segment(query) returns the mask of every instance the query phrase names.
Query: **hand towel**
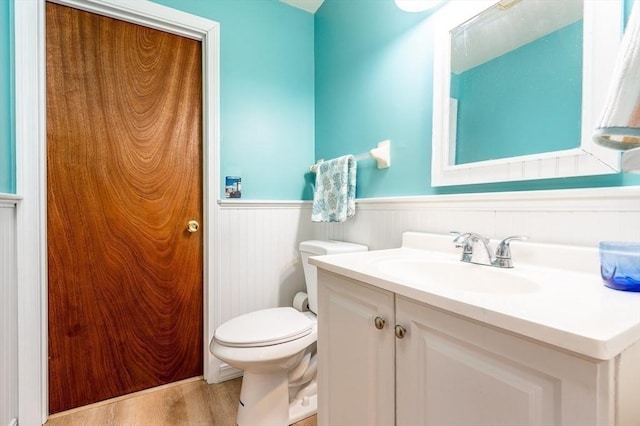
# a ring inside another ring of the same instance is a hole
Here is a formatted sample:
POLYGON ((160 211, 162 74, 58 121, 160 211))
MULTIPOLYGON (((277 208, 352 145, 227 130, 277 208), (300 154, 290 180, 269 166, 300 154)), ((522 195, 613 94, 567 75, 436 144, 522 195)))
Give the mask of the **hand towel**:
POLYGON ((356 161, 352 155, 347 155, 335 159, 322 162, 317 169, 313 203, 312 218, 312 222, 342 222, 355 215, 355 207, 356 161))
POLYGON ((606 147, 619 150, 625 150, 640 146, 640 2, 636 1, 633 5, 627 26, 619 49, 610 84, 607 101, 604 106, 600 122, 597 126, 594 135, 595 142, 606 147))

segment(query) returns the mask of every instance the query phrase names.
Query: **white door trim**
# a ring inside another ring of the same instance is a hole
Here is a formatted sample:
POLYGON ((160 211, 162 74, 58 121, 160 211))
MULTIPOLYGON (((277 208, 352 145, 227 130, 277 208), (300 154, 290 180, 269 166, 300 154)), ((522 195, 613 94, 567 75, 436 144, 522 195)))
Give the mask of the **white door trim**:
MULTIPOLYGON (((24 198, 17 208, 18 314, 18 412, 20 425, 44 424, 48 414, 47 309, 46 174, 46 84, 45 41, 45 0, 17 0, 15 4, 15 86, 17 193, 24 198)), ((218 212, 216 201, 219 197, 219 47, 220 23, 182 12, 144 0, 53 0, 57 3, 199 40, 202 44, 203 64, 203 163, 204 281, 204 378, 211 381, 217 378, 217 362, 208 352, 208 336, 213 332, 214 319, 215 283, 217 235, 215 228, 218 212)))

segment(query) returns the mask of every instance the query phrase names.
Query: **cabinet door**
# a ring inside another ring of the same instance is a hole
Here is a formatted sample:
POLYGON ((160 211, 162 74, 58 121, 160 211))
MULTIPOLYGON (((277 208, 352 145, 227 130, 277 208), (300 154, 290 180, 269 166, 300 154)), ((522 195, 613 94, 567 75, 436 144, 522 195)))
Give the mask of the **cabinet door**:
MULTIPOLYGON (((396 322, 408 329, 405 337, 396 341, 396 396, 398 425, 532 425, 598 424, 598 417, 607 412, 609 382, 602 373, 609 366, 596 364, 563 352, 556 351, 487 326, 396 296, 396 322)), ((611 419, 606 419, 599 424, 611 424, 611 419)))
POLYGON ((394 368, 394 297, 392 293, 350 280, 319 269, 318 356, 318 425, 394 425, 394 395, 395 391, 394 368), (386 321, 381 330, 374 325, 376 316, 386 321))

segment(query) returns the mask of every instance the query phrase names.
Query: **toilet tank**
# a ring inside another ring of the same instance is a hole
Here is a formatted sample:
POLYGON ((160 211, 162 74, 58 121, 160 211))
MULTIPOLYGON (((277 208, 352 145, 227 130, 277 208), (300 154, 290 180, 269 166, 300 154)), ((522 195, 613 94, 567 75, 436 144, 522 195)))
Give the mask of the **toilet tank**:
POLYGON ((327 255, 367 251, 368 251, 368 246, 347 242, 328 240, 312 240, 301 242, 299 246, 304 272, 310 311, 317 313, 317 268, 308 261, 310 256, 327 255))

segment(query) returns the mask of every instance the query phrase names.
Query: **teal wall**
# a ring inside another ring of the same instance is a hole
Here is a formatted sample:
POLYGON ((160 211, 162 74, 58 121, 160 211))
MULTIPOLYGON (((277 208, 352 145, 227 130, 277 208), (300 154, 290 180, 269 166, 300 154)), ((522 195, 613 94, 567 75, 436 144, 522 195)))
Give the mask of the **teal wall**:
POLYGON ((221 192, 226 175, 240 176, 242 180, 242 199, 300 199, 310 197, 310 189, 305 180, 304 169, 314 162, 314 100, 313 15, 275 0, 153 0, 158 3, 219 22, 221 30, 220 65, 220 122, 221 192))
POLYGON ((392 167, 378 171, 373 160, 358 161, 357 197, 391 196, 424 194, 429 185, 431 147, 426 141, 430 140, 431 120, 433 38, 432 22, 423 14, 406 13, 397 8, 392 0, 326 0, 316 13, 315 32, 316 89, 316 130, 315 137, 316 157, 326 159, 351 153, 358 154, 370 150, 381 140, 392 139, 392 167))
MULTIPOLYGON (((397 9, 392 0, 326 0, 316 14, 315 42, 316 78, 316 111, 315 146, 317 158, 330 158, 349 153, 356 154, 367 151, 382 139, 392 139, 392 165, 389 169, 377 170, 372 161, 360 161, 358 167, 357 194, 358 198, 433 194, 620 186, 640 184, 640 175, 623 174, 434 188, 430 184, 431 164, 433 36, 435 12, 410 14, 397 9)), ((626 0, 627 15, 631 7, 631 0, 626 0)))
POLYGON ((457 96, 450 95, 458 100, 456 164, 460 164, 576 148, 580 146, 582 87, 582 42, 583 26, 580 20, 500 56, 471 68, 457 75, 457 96), (537 119, 531 120, 533 110, 537 119))
POLYGON ((12 65, 13 35, 12 2, 7 0, 0 0, 0 193, 15 193, 15 156, 13 124, 13 69, 12 65))
MULTIPOLYGON (((430 187, 432 88, 433 25, 430 12, 413 14, 400 11, 391 0, 326 0, 315 16, 274 0, 154 0, 159 3, 218 21, 221 25, 221 187, 226 175, 240 175, 243 180, 243 199, 310 199, 312 175, 305 171, 315 158, 330 158, 348 153, 365 152, 382 139, 392 139, 392 168, 377 171, 372 161, 360 161, 358 176, 358 197, 367 197, 466 192, 639 185, 640 176, 617 175, 439 188, 430 187)), ((12 0, 0 0, 0 192, 15 192, 15 167, 13 85, 12 0)), ((626 15, 630 12, 632 0, 625 0, 626 15)))

